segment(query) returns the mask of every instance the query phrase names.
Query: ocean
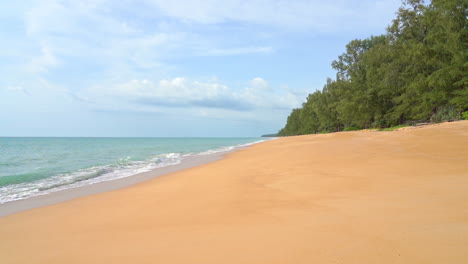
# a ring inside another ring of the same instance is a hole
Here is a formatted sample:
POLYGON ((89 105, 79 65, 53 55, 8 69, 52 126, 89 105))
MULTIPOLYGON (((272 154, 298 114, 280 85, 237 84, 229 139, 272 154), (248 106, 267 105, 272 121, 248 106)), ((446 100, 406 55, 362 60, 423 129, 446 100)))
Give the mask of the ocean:
POLYGON ((178 164, 185 158, 192 155, 201 155, 232 150, 236 147, 244 146, 266 140, 261 138, 54 138, 32 138, 0 137, 0 203, 24 199, 35 196, 110 180, 128 177, 160 167, 178 164))

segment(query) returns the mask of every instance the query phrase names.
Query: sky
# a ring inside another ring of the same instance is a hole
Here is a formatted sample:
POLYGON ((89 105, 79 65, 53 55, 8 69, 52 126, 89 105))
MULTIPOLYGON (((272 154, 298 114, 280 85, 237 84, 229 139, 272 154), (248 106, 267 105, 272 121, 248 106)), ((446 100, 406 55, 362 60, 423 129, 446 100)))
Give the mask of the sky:
POLYGON ((101 136, 170 137, 253 137, 276 132, 283 127, 291 110, 301 106, 308 94, 321 89, 328 77, 335 78, 330 63, 345 51, 345 44, 354 39, 383 34, 401 4, 400 0, 337 0, 333 1, 313 0, 204 0, 144 0, 130 1, 97 0, 73 1, 45 0, 0 1, 0 136, 101 136))

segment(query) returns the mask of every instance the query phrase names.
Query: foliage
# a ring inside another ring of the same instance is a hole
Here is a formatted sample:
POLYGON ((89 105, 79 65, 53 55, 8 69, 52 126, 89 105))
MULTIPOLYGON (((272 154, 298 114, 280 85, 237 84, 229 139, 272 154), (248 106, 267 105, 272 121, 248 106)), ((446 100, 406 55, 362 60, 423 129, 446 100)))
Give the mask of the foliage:
POLYGON ((342 130, 345 131, 353 131, 360 130, 360 128, 355 126, 350 126, 346 127, 342 130))
POLYGON ((346 45, 346 51, 331 63, 337 73, 335 79, 328 79, 322 90, 310 94, 302 107, 292 111, 284 128, 279 131, 280 136, 340 131, 349 129, 382 128, 417 122, 453 120, 459 117, 459 113, 468 110, 468 22, 468 2, 464 0, 435 0, 426 5, 423 0, 406 0, 398 11, 396 17, 389 26, 385 35, 353 40, 346 45))
POLYGON ((399 125, 395 126, 386 128, 381 128, 380 131, 393 131, 404 127, 408 127, 408 125, 399 125))
POLYGON ((461 116, 463 120, 468 120, 468 111, 464 111, 466 112, 461 113, 461 116))
POLYGON ((430 117, 431 122, 437 123, 445 121, 452 121, 457 120, 461 117, 455 106, 451 105, 447 105, 438 109, 436 113, 435 113, 430 117))

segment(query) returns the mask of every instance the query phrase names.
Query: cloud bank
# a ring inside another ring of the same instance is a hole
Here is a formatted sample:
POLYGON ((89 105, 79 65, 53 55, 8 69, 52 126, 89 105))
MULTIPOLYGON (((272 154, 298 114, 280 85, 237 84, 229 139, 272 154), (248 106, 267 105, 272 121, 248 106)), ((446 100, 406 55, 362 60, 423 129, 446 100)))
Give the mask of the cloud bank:
POLYGON ((165 79, 155 82, 146 79, 140 80, 134 80, 108 87, 96 87, 89 91, 89 96, 96 97, 113 97, 130 104, 150 107, 154 109, 171 108, 177 108, 188 111, 186 114, 190 115, 191 109, 201 109, 213 111, 222 110, 237 112, 260 110, 266 110, 271 111, 281 109, 291 109, 300 105, 305 96, 305 93, 294 93, 290 90, 271 87, 267 81, 259 77, 257 77, 248 82, 248 85, 239 89, 230 88, 216 80, 202 82, 182 77, 178 77, 168 80, 165 79))

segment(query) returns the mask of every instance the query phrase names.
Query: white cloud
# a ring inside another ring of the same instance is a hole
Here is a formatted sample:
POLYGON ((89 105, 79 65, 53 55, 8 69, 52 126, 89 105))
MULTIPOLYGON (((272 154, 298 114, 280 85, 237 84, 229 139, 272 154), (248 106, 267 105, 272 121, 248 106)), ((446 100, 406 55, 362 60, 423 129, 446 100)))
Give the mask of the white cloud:
POLYGON ((56 66, 60 63, 57 57, 51 52, 49 48, 45 47, 42 47, 40 55, 32 58, 27 66, 27 68, 30 72, 35 73, 44 73, 48 72, 49 68, 56 66))
POLYGON ((35 2, 24 14, 24 23, 27 40, 30 44, 25 55, 27 61, 23 67, 27 72, 43 77, 45 73, 49 73, 54 69, 66 69, 77 64, 86 65, 82 69, 91 71, 93 67, 98 69, 102 79, 122 81, 131 78, 138 78, 144 75, 163 76, 176 68, 168 62, 174 58, 185 58, 193 56, 231 56, 272 53, 275 48, 265 45, 250 45, 246 43, 228 43, 221 38, 209 34, 207 35, 186 28, 178 22, 173 22, 160 14, 157 8, 153 6, 148 7, 144 0, 129 5, 106 0, 94 1, 72 1, 44 0, 35 2))
POLYGON ((25 88, 21 86, 10 86, 6 87, 6 90, 14 92, 18 92, 25 95, 30 95, 30 92, 25 88))
POLYGON ((39 43, 38 47, 41 55, 33 54, 28 68, 35 72, 43 73, 60 62, 66 64, 63 58, 76 56, 105 68, 109 74, 131 76, 141 68, 148 70, 155 68, 159 71, 171 67, 165 62, 168 58, 180 56, 231 56, 255 54, 268 54, 275 51, 275 47, 259 34, 257 41, 252 41, 244 35, 242 41, 233 41, 216 35, 219 31, 198 32, 199 24, 220 24, 232 21, 241 23, 240 27, 250 28, 259 25, 284 28, 294 28, 319 31, 346 31, 350 29, 356 30, 372 27, 384 28, 390 20, 388 9, 395 10, 398 5, 397 0, 377 1, 340 1, 327 2, 315 0, 298 0, 294 1, 276 0, 254 0, 250 1, 230 0, 197 1, 193 0, 140 0, 129 4, 105 0, 73 1, 43 0, 35 3, 24 15, 26 31, 32 43, 39 43), (183 21, 190 22, 194 26, 186 26, 183 21), (118 13, 126 13, 125 17, 118 13))
POLYGON ((113 86, 99 87, 95 87, 92 92, 102 92, 104 97, 112 97, 141 106, 142 105, 151 106, 158 109, 165 108, 178 108, 187 111, 188 114, 195 110, 206 115, 208 109, 221 109, 226 111, 243 112, 254 112, 260 110, 291 109, 300 105, 305 95, 298 95, 283 89, 275 89, 269 86, 268 82, 258 76, 247 83, 250 85, 240 89, 234 89, 223 84, 216 80, 206 81, 197 81, 182 77, 178 77, 167 80, 165 79, 155 82, 146 79, 140 80, 133 80, 113 86))
POLYGON ((152 4, 165 12, 166 15, 189 22, 205 24, 215 24, 233 21, 291 28, 306 29, 312 29, 322 31, 341 31, 345 28, 350 28, 359 26, 367 28, 377 26, 382 27, 381 22, 388 23, 390 18, 387 10, 396 10, 401 2, 394 0, 387 0, 373 1, 369 0, 355 1, 338 0, 334 1, 310 0, 253 0, 249 1, 233 0, 212 0, 208 1, 186 0, 174 0, 170 1, 162 0, 147 0, 152 4), (374 25, 376 21, 378 25, 374 25))
MULTIPOLYGON (((41 61, 53 62, 58 57, 78 57, 82 60, 95 61, 108 69, 128 64, 129 61, 139 67, 153 67, 155 63, 149 64, 148 60, 154 60, 158 55, 168 51, 170 44, 176 41, 180 41, 180 36, 176 33, 172 34, 163 32, 145 31, 134 27, 127 22, 112 14, 112 4, 105 1, 94 1, 66 2, 50 0, 42 2, 38 5, 30 9, 25 15, 25 25, 29 38, 42 45, 43 53, 41 61)), ((34 60, 32 64, 38 64, 34 60)))
POLYGON ((225 48, 217 49, 219 48, 210 49, 201 53, 200 55, 209 56, 231 56, 235 55, 254 54, 265 54, 274 52, 274 51, 273 47, 240 47, 238 48, 225 48))
POLYGON ((180 102, 184 100, 198 100, 219 97, 229 89, 225 86, 217 83, 190 81, 186 78, 178 77, 171 80, 161 80, 156 83, 145 79, 141 80, 134 80, 117 86, 113 91, 123 95, 136 96, 134 97, 159 98, 163 98, 169 101, 176 101, 180 102))
POLYGON ((23 43, 29 43, 19 52, 24 58, 20 67, 27 73, 45 78, 45 73, 53 77, 53 70, 58 69, 64 71, 79 65, 83 79, 97 71, 101 79, 100 83, 111 81, 120 81, 147 76, 163 77, 172 74, 178 63, 171 64, 174 59, 204 56, 247 56, 255 54, 270 54, 284 51, 275 46, 282 40, 263 37, 274 35, 286 28, 304 29, 313 32, 330 30, 340 31, 378 26, 382 28, 382 23, 373 23, 376 18, 387 23, 390 19, 381 18, 381 14, 387 14, 389 9, 396 9, 395 0, 379 1, 375 2, 369 0, 354 2, 340 0, 332 2, 312 0, 298 0, 294 1, 276 0, 267 1, 263 0, 242 1, 238 0, 211 1, 179 0, 168 1, 150 0, 142 0, 130 3, 104 0, 68 1, 50 0, 34 1, 23 14, 26 37, 23 43), (259 24, 268 26, 254 30, 259 24), (242 33, 237 38, 235 33, 242 33), (235 26, 228 25, 233 21, 235 26))
POLYGON ((262 78, 258 77, 256 77, 250 81, 251 88, 252 87, 259 89, 266 89, 270 88, 270 87, 267 81, 262 78))

